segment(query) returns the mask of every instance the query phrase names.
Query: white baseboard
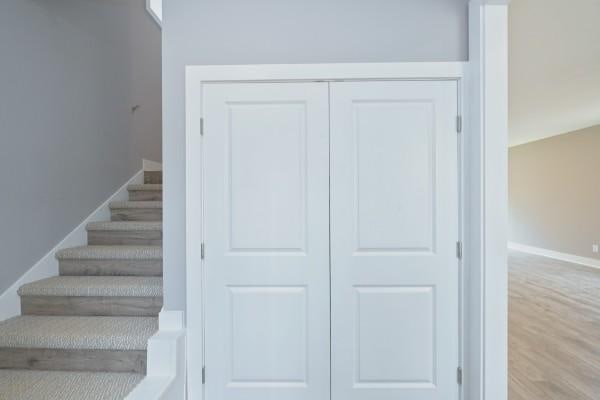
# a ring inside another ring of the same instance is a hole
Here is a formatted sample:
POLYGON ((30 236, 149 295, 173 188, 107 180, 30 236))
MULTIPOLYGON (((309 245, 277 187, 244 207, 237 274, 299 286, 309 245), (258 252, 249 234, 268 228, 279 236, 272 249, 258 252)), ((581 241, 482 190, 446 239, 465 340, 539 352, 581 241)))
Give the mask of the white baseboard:
POLYGON ((186 354, 183 312, 177 311, 163 311, 159 315, 159 331, 148 341, 147 364, 147 375, 133 391, 127 396, 125 400, 185 400, 186 379, 185 360, 186 354))
POLYGON ((546 257, 589 267, 600 268, 600 260, 566 253, 559 252, 551 250, 527 245, 512 242, 508 242, 508 247, 509 249, 546 257))
POLYGON ((20 299, 17 293, 18 289, 24 284, 58 275, 59 271, 58 264, 55 254, 58 250, 66 248, 84 245, 87 243, 87 238, 86 225, 90 222, 106 220, 110 220, 110 211, 108 206, 110 202, 114 201, 125 200, 128 198, 127 186, 130 184, 139 184, 143 183, 143 171, 139 171, 127 182, 122 186, 101 205, 85 219, 71 232, 34 265, 17 281, 0 295, 0 321, 19 315, 20 315, 20 299))
POLYGON ((162 171, 162 164, 158 162, 146 159, 142 159, 143 166, 143 170, 146 171, 162 171))

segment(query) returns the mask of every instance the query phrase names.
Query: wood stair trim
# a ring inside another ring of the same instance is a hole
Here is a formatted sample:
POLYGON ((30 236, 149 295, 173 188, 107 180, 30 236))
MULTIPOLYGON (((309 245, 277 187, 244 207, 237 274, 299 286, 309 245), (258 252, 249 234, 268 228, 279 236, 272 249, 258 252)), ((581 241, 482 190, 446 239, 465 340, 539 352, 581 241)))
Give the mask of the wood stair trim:
POLYGON ((162 229, 162 224, 159 222, 131 221, 118 221, 114 222, 98 222, 92 223, 87 225, 88 245, 135 245, 162 246, 162 240, 163 236, 162 229))
POLYGON ((129 350, 125 351, 109 350, 81 349, 28 348, 10 348, 0 347, 0 369, 46 370, 57 371, 116 372, 146 374, 147 350, 129 350))
POLYGON ((55 316, 116 316, 157 317, 162 309, 163 303, 163 297, 157 297, 87 296, 23 296, 21 299, 21 309, 22 315, 55 316))
POLYGON ((144 183, 155 184, 162 184, 162 171, 144 171, 144 183))
POLYGON ((162 178, 162 171, 145 171, 144 174, 144 183, 149 184, 161 184, 163 183, 162 178))
POLYGON ((64 259, 59 261, 59 272, 61 276, 162 276, 163 266, 162 260, 106 260, 64 259))

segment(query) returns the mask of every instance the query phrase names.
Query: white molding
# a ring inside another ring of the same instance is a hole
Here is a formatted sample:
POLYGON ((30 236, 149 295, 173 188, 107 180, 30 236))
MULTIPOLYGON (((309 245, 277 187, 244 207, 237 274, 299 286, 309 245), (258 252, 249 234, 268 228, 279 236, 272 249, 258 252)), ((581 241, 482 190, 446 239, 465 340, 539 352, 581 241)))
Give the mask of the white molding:
POLYGON ((109 203, 113 201, 126 200, 128 196, 127 186, 131 184, 143 182, 143 171, 139 171, 114 193, 62 240, 44 256, 38 261, 17 281, 4 292, 0 297, 0 321, 15 316, 20 315, 20 299, 17 293, 18 289, 24 284, 58 275, 59 271, 57 259, 55 257, 55 253, 59 250, 66 248, 84 245, 87 243, 87 236, 86 225, 90 222, 106 220, 110 219, 109 203))
POLYGON ((143 168, 142 166, 143 171, 162 171, 163 169, 162 163, 146 159, 142 159, 143 168))
POLYGON ((160 28, 162 25, 162 11, 163 9, 162 4, 162 0, 146 0, 146 9, 153 19, 158 25, 160 28))
POLYGON ((508 341, 507 304, 508 294, 507 271, 507 192, 508 106, 508 1, 494 1, 472 0, 469 7, 469 44, 470 48, 469 73, 469 134, 466 138, 468 183, 466 205, 469 210, 469 231, 466 237, 466 251, 465 258, 468 283, 466 303, 469 307, 465 327, 469 348, 466 353, 464 390, 466 400, 507 400, 507 359, 508 341))
MULTIPOLYGON (((415 63, 376 63, 261 65, 186 66, 185 104, 186 110, 186 273, 187 290, 186 292, 188 345, 187 350, 187 373, 197 375, 202 368, 204 356, 203 349, 203 264, 198 243, 203 242, 203 208, 198 206, 203 204, 203 152, 200 131, 200 121, 202 117, 202 85, 218 82, 252 82, 354 80, 458 80, 463 94, 462 80, 465 76, 466 63, 458 62, 415 63)), ((199 400, 203 399, 202 385, 194 379, 188 382, 188 399, 199 400)))
POLYGON ((407 63, 353 63, 331 64, 275 64, 253 65, 198 65, 186 66, 186 77, 188 84, 216 82, 303 81, 375 80, 408 79, 459 79, 463 77, 466 63, 462 62, 409 62, 407 63))
POLYGON ((600 269, 600 259, 589 258, 572 254, 560 252, 548 249, 512 242, 508 242, 508 249, 545 257, 580 265, 600 269))
POLYGON ((162 310, 159 316, 159 331, 149 339, 147 351, 147 375, 133 391, 127 396, 125 400, 185 400, 186 362, 184 319, 183 312, 162 310))

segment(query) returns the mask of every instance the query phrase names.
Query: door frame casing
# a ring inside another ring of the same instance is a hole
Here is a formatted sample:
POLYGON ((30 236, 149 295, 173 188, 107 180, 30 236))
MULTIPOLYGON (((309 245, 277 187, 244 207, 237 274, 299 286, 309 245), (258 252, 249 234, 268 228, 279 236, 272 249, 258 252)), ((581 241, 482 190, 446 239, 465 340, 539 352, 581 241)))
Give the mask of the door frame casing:
MULTIPOLYGON (((202 177, 203 171, 201 125, 202 111, 202 84, 208 82, 285 81, 359 79, 459 79, 459 106, 462 110, 463 124, 461 139, 460 182, 461 206, 460 219, 464 248, 462 264, 461 341, 461 357, 465 375, 460 395, 467 400, 507 400, 507 315, 507 221, 508 63, 508 0, 471 0, 469 6, 469 61, 464 63, 408 63, 200 66, 186 66, 186 206, 187 366, 188 376, 200 376, 203 364, 203 312, 193 312, 194 306, 202 305, 203 291, 192 290, 191 282, 202 282, 203 266, 199 243, 203 242, 202 223, 202 209, 196 205, 202 204, 202 177)), ((187 379, 189 400, 203 400, 203 384, 197 379, 187 379)))
MULTIPOLYGON (((429 80, 452 80, 457 82, 458 92, 458 108, 463 120, 467 122, 464 98, 466 89, 467 63, 459 62, 449 63, 385 63, 277 65, 219 66, 187 66, 186 71, 186 236, 187 328, 187 364, 188 376, 200 376, 203 367, 204 353, 204 341, 203 290, 198 290, 197 283, 201 282, 201 289, 205 283, 203 277, 203 263, 200 245, 204 240, 202 215, 204 210, 196 205, 203 204, 203 187, 202 178, 204 171, 202 153, 202 85, 214 83, 237 83, 329 81, 410 80, 416 81, 429 80)), ((468 127, 463 125, 462 134, 458 134, 459 158, 459 199, 460 238, 468 248, 468 227, 465 223, 470 216, 465 215, 463 198, 468 186, 464 167, 466 159, 464 138, 469 136, 468 127)), ((468 270, 469 259, 465 257, 459 264, 459 270, 461 286, 459 315, 460 353, 460 361, 462 368, 467 369, 464 359, 465 349, 467 353, 472 349, 465 348, 464 333, 471 330, 470 326, 471 322, 464 303, 468 281, 463 271, 468 270)), ((196 379, 188 379, 188 399, 203 399, 203 384, 196 379)), ((461 399, 466 388, 464 384, 461 388, 461 399)))

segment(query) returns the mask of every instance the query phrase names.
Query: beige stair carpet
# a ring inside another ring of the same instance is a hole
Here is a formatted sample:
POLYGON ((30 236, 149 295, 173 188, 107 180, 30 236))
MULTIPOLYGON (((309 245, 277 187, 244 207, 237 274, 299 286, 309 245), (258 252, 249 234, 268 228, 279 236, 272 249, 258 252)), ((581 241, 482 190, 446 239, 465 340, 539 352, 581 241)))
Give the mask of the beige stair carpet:
POLYGON ((143 375, 120 373, 95 373, 83 372, 41 371, 0 370, 0 400, 122 400, 141 380, 143 375))
POLYGON ((19 316, 0 322, 0 363, 5 369, 0 369, 0 400, 121 400, 143 379, 142 375, 122 371, 144 372, 146 367, 146 352, 148 340, 158 329, 158 320, 155 315, 162 302, 162 279, 160 275, 162 267, 162 247, 158 245, 134 245, 134 243, 160 244, 162 240, 162 201, 154 201, 162 198, 162 175, 158 172, 145 174, 144 181, 151 184, 128 186, 130 201, 112 202, 109 207, 121 221, 101 221, 88 224, 87 229, 90 241, 107 244, 82 246, 60 250, 55 254, 60 266, 61 275, 23 285, 19 290, 24 312, 36 311, 35 315, 19 316), (137 316, 141 310, 148 311, 150 316, 137 316), (54 314, 57 310, 68 314, 54 314), (28 368, 21 371, 13 368, 28 368))

